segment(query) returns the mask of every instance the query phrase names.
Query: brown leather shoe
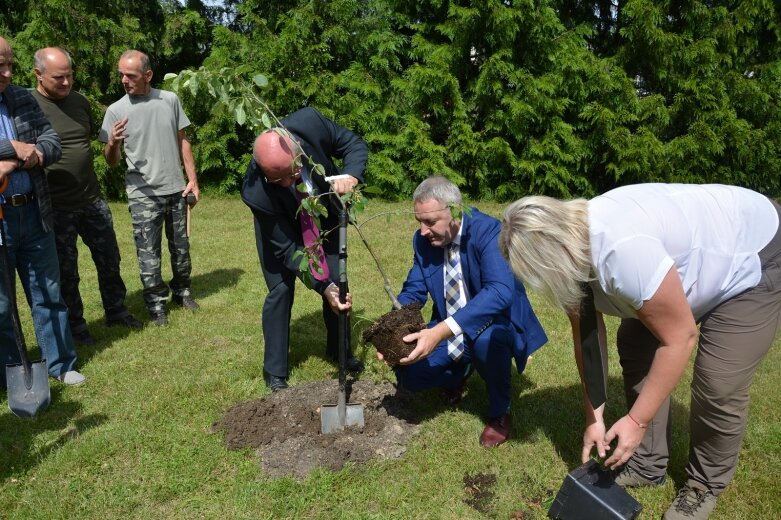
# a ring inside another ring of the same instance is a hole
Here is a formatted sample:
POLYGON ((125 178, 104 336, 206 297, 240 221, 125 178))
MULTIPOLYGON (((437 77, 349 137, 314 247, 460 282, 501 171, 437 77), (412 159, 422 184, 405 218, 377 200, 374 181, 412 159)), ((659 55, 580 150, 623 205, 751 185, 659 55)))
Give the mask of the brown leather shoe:
POLYGON ((508 413, 498 417, 489 419, 480 437, 480 445, 487 448, 495 447, 503 443, 508 439, 512 425, 512 416, 508 413))

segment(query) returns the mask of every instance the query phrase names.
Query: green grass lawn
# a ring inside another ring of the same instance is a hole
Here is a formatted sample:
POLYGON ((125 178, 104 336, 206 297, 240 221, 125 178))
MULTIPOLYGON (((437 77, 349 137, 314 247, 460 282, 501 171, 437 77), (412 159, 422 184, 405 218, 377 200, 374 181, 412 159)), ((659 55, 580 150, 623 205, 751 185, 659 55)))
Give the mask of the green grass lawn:
MULTIPOLYGON (((337 473, 318 471, 304 481, 266 478, 260 471, 257 455, 248 450, 228 452, 220 434, 210 434, 210 427, 230 405, 268 394, 261 375, 263 346, 259 317, 265 291, 256 253, 250 211, 236 198, 207 198, 194 209, 192 231, 193 291, 203 310, 196 314, 172 308, 169 327, 130 332, 104 326, 94 270, 87 251, 82 249, 81 274, 87 321, 98 345, 79 349, 79 368, 88 378, 86 385, 71 388, 52 381, 52 405, 36 419, 24 420, 11 415, 3 392, 0 397, 0 519, 208 519, 345 518, 412 519, 511 518, 514 512, 524 512, 523 518, 542 518, 567 472, 579 464, 583 419, 579 386, 566 316, 532 296, 532 301, 551 341, 534 356, 524 374, 513 377, 515 429, 509 443, 491 451, 478 447, 486 396, 479 376, 469 380, 467 399, 455 410, 444 409, 427 419, 403 458, 347 468, 337 473), (494 497, 484 513, 465 503, 464 474, 495 474, 494 497)), ((712 519, 781 518, 781 352, 777 342, 758 372, 753 388, 750 420, 735 480, 720 499, 712 519)), ((373 219, 362 228, 398 292, 411 260, 410 238, 416 226, 408 203, 392 204, 372 201, 361 220, 385 211, 390 215, 373 219)), ((290 384, 336 377, 336 368, 324 360, 324 329, 320 317, 320 302, 314 293, 300 290, 293 310, 290 384)), ((356 338, 364 319, 372 320, 391 308, 377 270, 353 229, 349 236, 348 274, 354 301, 354 324, 356 338)), ((687 451, 688 374, 676 389, 673 454, 667 484, 662 488, 632 491, 644 507, 640 519, 660 518, 682 483, 687 451)), ((123 258, 122 267, 131 311, 146 322, 128 213, 125 204, 111 204, 123 258)), ((609 418, 620 416, 623 406, 617 355, 612 347, 609 418)), ((368 363, 364 378, 393 379, 392 372, 375 360, 373 347, 357 346, 357 354, 368 363)), ((36 345, 27 307, 20 305, 28 344, 36 345)), ((501 205, 480 203, 480 210, 499 216, 501 205)), ((436 406, 434 392, 419 396, 436 406)))

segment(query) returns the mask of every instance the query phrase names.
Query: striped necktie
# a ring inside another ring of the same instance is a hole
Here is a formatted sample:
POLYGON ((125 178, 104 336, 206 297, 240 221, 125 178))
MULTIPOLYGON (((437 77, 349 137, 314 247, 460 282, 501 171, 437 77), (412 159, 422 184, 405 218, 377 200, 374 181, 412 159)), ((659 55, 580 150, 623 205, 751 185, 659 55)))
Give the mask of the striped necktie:
MULTIPOLYGON (((448 317, 452 316, 457 311, 461 308, 461 298, 462 290, 461 277, 458 269, 459 263, 459 248, 458 244, 452 243, 447 247, 447 260, 445 267, 444 281, 446 310, 448 317)), ((464 344, 463 333, 448 340, 448 354, 454 361, 460 359, 464 351, 464 344)))

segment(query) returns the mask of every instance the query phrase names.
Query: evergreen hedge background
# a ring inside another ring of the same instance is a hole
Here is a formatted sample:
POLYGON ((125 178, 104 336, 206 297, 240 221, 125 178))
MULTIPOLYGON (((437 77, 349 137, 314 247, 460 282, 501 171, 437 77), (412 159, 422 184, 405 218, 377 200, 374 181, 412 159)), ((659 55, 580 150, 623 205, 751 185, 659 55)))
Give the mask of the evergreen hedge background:
MULTIPOLYGON (((0 33, 9 39, 17 55, 14 83, 33 87, 32 52, 45 45, 63 46, 75 57, 77 87, 93 101, 98 126, 106 106, 123 94, 115 68, 120 53, 134 47, 151 54, 156 81, 186 68, 235 68, 250 82, 255 73, 265 74, 271 83, 260 95, 279 117, 309 104, 363 136, 372 148, 366 181, 388 199, 405 199, 422 179, 435 172, 451 178, 471 197, 505 201, 531 193, 564 197, 591 196, 619 185, 642 182, 716 182, 745 186, 775 197, 781 196, 781 54, 780 5, 779 1, 525 0, 443 1, 417 0, 227 0, 214 7, 197 0, 181 4, 173 0, 8 0, 0 6, 0 33)), ((226 193, 235 192, 248 162, 253 134, 228 114, 215 111, 207 95, 182 95, 189 116, 201 183, 226 193)), ((95 160, 107 194, 114 199, 124 196, 122 172, 108 171, 100 153, 95 160)))

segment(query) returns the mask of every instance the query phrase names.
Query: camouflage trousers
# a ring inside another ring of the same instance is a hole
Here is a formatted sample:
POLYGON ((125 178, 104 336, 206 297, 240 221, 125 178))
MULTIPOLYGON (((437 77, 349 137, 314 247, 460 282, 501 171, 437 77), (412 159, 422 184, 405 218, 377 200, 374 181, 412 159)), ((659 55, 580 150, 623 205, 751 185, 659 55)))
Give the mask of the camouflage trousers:
POLYGON ((97 272, 100 295, 105 313, 107 319, 119 318, 130 314, 125 304, 126 288, 120 273, 120 255, 110 210, 105 200, 102 198, 79 210, 68 211, 54 210, 54 228, 56 248, 59 260, 61 294, 68 308, 69 323, 73 334, 87 330, 87 325, 83 315, 84 307, 79 288, 80 279, 78 267, 78 255, 77 240, 79 236, 90 251, 97 272))
POLYGON ((171 195, 136 198, 128 200, 131 217, 145 305, 150 314, 164 312, 169 294, 169 286, 163 280, 161 268, 162 258, 161 244, 163 230, 165 230, 171 261, 172 279, 170 283, 170 291, 177 297, 190 296, 191 261, 189 251, 189 240, 186 234, 186 202, 180 192, 171 195))

